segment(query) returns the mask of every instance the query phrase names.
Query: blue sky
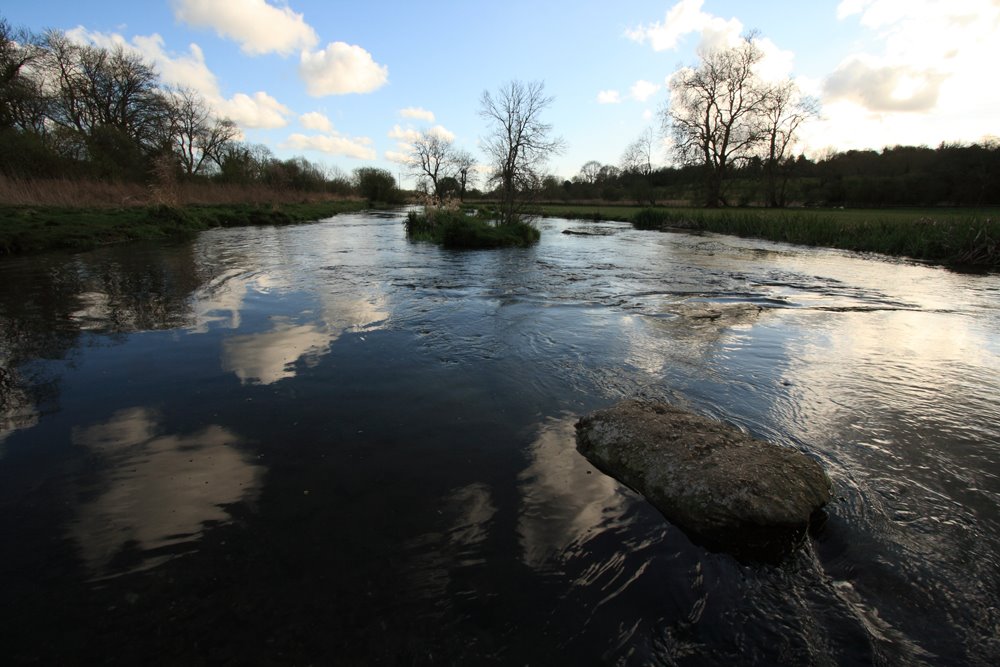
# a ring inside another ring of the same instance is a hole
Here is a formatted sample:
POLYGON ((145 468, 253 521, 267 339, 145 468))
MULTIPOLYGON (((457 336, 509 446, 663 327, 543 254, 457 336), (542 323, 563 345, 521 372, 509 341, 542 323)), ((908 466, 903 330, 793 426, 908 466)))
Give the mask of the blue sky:
POLYGON ((661 112, 669 101, 666 79, 681 66, 695 64, 698 46, 724 43, 753 28, 761 32, 768 73, 791 77, 822 102, 823 116, 804 130, 800 149, 815 158, 830 149, 875 148, 902 143, 936 145, 943 141, 977 141, 1000 132, 1000 101, 993 68, 1000 58, 1000 0, 814 0, 810 2, 684 0, 449 2, 337 2, 317 0, 96 0, 92 2, 39 0, 14 3, 0 11, 11 24, 35 30, 61 29, 82 42, 128 44, 154 62, 166 82, 196 88, 242 127, 247 140, 266 144, 281 158, 297 155, 349 171, 359 166, 382 166, 404 176, 408 169, 397 162, 411 132, 436 127, 475 155, 486 128, 478 113, 481 94, 511 79, 542 80, 555 100, 546 116, 568 147, 549 167, 561 178, 570 178, 587 159, 616 164, 624 148, 647 126, 659 130, 661 112))

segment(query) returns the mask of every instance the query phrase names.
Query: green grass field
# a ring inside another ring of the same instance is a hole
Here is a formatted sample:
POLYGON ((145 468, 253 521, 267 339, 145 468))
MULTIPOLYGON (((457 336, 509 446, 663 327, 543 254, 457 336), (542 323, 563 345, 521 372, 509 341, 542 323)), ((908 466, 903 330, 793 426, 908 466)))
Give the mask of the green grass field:
POLYGON ((192 205, 178 207, 77 208, 61 207, 0 207, 0 256, 54 250, 82 250, 110 244, 139 240, 168 240, 188 237, 202 230, 223 226, 287 224, 321 219, 343 212, 362 210, 366 206, 365 202, 350 200, 269 205, 233 204, 192 205))
POLYGON ((685 229, 759 238, 775 241, 901 256, 958 266, 1000 268, 1000 210, 926 209, 777 209, 747 208, 715 209, 611 206, 546 205, 537 209, 541 215, 579 219, 628 221, 641 229, 685 229))

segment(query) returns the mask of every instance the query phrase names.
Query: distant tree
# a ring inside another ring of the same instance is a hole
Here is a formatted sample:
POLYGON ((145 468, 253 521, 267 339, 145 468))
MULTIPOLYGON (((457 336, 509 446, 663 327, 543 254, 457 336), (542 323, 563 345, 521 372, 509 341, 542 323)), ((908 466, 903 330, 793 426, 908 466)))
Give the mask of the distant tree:
POLYGON ((639 137, 627 146, 620 159, 620 168, 623 173, 630 174, 639 174, 646 177, 653 171, 652 158, 655 136, 652 128, 645 128, 639 137))
POLYGON ((238 127, 228 118, 216 119, 204 98, 191 89, 183 88, 173 92, 169 99, 168 111, 170 124, 169 135, 172 147, 186 175, 200 174, 207 163, 221 169, 223 157, 229 144, 236 140, 240 133, 238 127))
POLYGON ((480 115, 489 123, 488 133, 482 144, 492 171, 489 181, 496 185, 500 200, 500 224, 514 223, 520 219, 518 208, 519 197, 540 182, 539 170, 550 156, 561 152, 563 143, 561 139, 551 137, 552 126, 542 120, 542 114, 554 99, 544 95, 544 83, 512 81, 502 86, 494 96, 487 91, 482 94, 480 115))
POLYGON ((459 181, 453 176, 446 176, 439 179, 438 184, 437 196, 442 199, 457 196, 459 196, 461 188, 459 181))
POLYGON ((40 133, 44 130, 44 100, 37 77, 31 77, 30 69, 43 55, 39 38, 23 29, 15 29, 4 19, 0 16, 0 129, 14 128, 24 131, 32 131, 40 133))
POLYGON ((602 167, 601 163, 595 160, 590 160, 582 165, 579 174, 579 178, 580 182, 593 185, 597 181, 599 173, 602 167))
POLYGON ((275 160, 270 148, 262 144, 249 144, 241 142, 231 142, 222 148, 220 156, 219 172, 217 178, 223 182, 245 184, 256 182, 263 182, 268 165, 275 160))
POLYGON ((371 204, 378 202, 390 202, 396 200, 396 181, 390 172, 384 169, 371 167, 363 167, 354 170, 354 182, 356 191, 371 204))
POLYGON ((453 176, 459 184, 459 196, 461 201, 464 201, 467 190, 474 186, 476 178, 475 168, 476 164, 474 158, 469 152, 460 149, 453 152, 451 164, 453 172, 453 176))
POLYGON ((677 158, 683 164, 699 164, 703 169, 705 184, 705 205, 713 208, 725 203, 723 185, 733 165, 753 156, 766 132, 761 119, 768 97, 766 88, 760 84, 754 69, 763 56, 751 33, 737 47, 714 50, 703 49, 699 54, 701 63, 695 68, 683 68, 672 76, 669 84, 671 92, 670 104, 662 118, 664 129, 672 135, 677 158))
POLYGON ((773 85, 766 89, 761 112, 765 142, 763 159, 766 187, 767 206, 776 207, 785 205, 785 190, 789 173, 789 165, 785 163, 790 157, 788 153, 795 140, 798 129, 805 122, 819 114, 818 102, 814 99, 803 96, 794 81, 786 80, 773 85))
POLYGON ((440 179, 449 174, 454 156, 451 140, 432 130, 428 130, 421 133, 413 142, 409 157, 410 164, 416 169, 415 175, 425 179, 430 183, 431 194, 438 198, 442 196, 439 183, 440 179))

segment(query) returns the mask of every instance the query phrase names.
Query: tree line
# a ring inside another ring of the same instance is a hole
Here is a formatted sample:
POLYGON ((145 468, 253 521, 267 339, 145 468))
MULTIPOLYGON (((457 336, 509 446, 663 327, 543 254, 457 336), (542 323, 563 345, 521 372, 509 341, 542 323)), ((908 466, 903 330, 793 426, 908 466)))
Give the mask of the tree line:
POLYGON ((215 114, 207 100, 193 89, 164 86, 155 68, 137 53, 121 45, 108 48, 76 43, 59 30, 36 34, 13 27, 0 16, 0 174, 12 178, 80 178, 161 184, 179 180, 261 185, 277 188, 391 199, 397 187, 390 171, 372 168, 357 169, 349 176, 336 167, 325 167, 300 157, 279 160, 266 145, 246 142, 234 121, 215 114))

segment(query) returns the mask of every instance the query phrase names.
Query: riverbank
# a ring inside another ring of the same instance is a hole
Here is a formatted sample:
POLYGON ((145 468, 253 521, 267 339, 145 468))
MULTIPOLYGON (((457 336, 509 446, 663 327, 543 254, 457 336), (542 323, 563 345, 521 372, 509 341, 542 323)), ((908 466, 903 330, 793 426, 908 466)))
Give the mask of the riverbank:
POLYGON ((680 229, 711 232, 812 246, 818 246, 904 257, 955 266, 1000 268, 1000 210, 929 209, 770 209, 750 208, 716 209, 610 206, 543 205, 536 212, 548 216, 579 219, 626 221, 641 229, 669 230, 680 229))
POLYGON ((369 207, 365 201, 344 199, 311 202, 264 204, 197 204, 174 207, 162 206, 145 206, 112 208, 96 207, 88 208, 45 206, 0 206, 0 257, 53 250, 84 250, 105 245, 142 240, 167 240, 182 239, 210 228, 249 225, 279 225, 323 219, 339 213, 362 210, 369 207))

